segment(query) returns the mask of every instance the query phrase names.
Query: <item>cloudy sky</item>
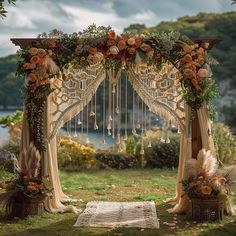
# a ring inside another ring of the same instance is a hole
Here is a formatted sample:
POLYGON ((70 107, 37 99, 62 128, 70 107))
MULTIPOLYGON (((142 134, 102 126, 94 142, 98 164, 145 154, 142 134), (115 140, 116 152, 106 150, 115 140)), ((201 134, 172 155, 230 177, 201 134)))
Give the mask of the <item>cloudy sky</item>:
POLYGON ((85 28, 92 23, 99 25, 111 25, 117 32, 122 32, 123 28, 128 26, 133 23, 142 23, 148 26, 156 26, 160 21, 175 20, 180 16, 189 15, 194 15, 200 12, 213 12, 217 13, 229 11, 236 11, 236 4, 231 6, 231 0, 17 0, 16 6, 8 6, 6 3, 6 8, 8 12, 6 19, 0 19, 0 57, 16 52, 16 47, 10 43, 10 37, 35 37, 40 33, 49 31, 56 28, 68 33, 77 32, 85 28))

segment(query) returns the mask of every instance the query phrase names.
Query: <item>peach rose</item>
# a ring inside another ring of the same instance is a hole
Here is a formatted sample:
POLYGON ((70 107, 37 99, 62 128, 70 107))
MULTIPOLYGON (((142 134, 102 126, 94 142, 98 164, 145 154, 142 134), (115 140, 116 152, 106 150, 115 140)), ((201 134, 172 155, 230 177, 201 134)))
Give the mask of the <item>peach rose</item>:
POLYGON ((120 40, 117 45, 118 49, 120 50, 124 50, 126 47, 126 42, 124 40, 120 40))
POLYGON ((116 35, 114 31, 109 31, 107 34, 108 39, 113 40, 117 39, 116 38, 116 35))
POLYGON ((136 50, 134 47, 129 47, 128 49, 128 53, 132 55, 135 54, 136 50))
POLYGON ((93 55, 97 52, 97 48, 95 47, 90 47, 88 51, 89 53, 93 55))
POLYGON ((30 48, 29 51, 30 55, 32 55, 32 56, 37 54, 38 53, 38 49, 34 47, 30 48))
POLYGON ((210 195, 212 192, 212 188, 210 186, 204 185, 206 186, 202 186, 201 189, 202 194, 206 195, 210 195))
POLYGON ((127 41, 128 45, 132 46, 135 45, 135 39, 133 38, 129 38, 127 41))
POLYGON ((184 75, 188 77, 194 76, 193 75, 193 71, 190 69, 186 68, 185 70, 184 68, 184 75))
POLYGON ((192 47, 190 45, 186 44, 183 46, 183 51, 187 53, 190 53, 192 51, 192 47))
POLYGON ((202 69, 199 69, 197 74, 200 78, 204 78, 208 77, 209 74, 207 69, 200 68, 202 69))
POLYGON ((201 65, 203 65, 205 62, 205 58, 202 56, 197 56, 199 57, 195 60, 201 65))
POLYGON ((53 55, 53 51, 50 49, 48 49, 48 55, 51 56, 53 55))
POLYGON ((38 64, 40 59, 38 56, 33 56, 32 58, 31 56, 30 62, 33 64, 38 64))
POLYGON ((145 52, 148 52, 152 50, 151 46, 145 43, 142 43, 140 47, 141 50, 145 52))
POLYGON ((186 54, 184 57, 184 60, 187 62, 191 62, 192 60, 192 58, 190 54, 186 54))
POLYGON ((43 57, 47 55, 47 53, 44 49, 40 48, 38 50, 38 55, 39 57, 43 57))
POLYGON ((28 76, 28 80, 31 82, 34 82, 38 80, 38 75, 34 73, 30 73, 28 76))
POLYGON ((119 50, 117 46, 111 46, 109 49, 110 53, 113 55, 117 55, 119 52, 119 50))

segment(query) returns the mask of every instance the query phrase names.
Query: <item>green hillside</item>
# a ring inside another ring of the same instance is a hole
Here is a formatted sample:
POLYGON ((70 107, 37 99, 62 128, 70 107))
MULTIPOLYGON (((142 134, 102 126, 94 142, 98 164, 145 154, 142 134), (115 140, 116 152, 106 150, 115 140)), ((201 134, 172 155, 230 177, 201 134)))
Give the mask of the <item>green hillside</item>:
MULTIPOLYGON (((172 31, 170 30, 178 31, 182 34, 184 34, 193 39, 212 38, 222 40, 220 44, 216 46, 211 52, 212 56, 218 60, 219 64, 213 68, 214 76, 218 83, 220 88, 221 98, 217 102, 219 113, 219 118, 232 126, 236 127, 236 103, 234 97, 236 93, 236 12, 227 12, 229 13, 217 14, 211 14, 201 13, 195 16, 185 16, 180 18, 176 21, 161 22, 161 23, 154 27, 148 28, 141 24, 134 24, 124 29, 125 31, 130 30, 140 33, 144 31, 172 31)), ((23 80, 14 77, 14 73, 16 66, 17 56, 12 55, 4 58, 0 58, 0 105, 5 107, 14 105, 18 106, 22 104, 21 96, 19 90, 23 84, 23 80)))

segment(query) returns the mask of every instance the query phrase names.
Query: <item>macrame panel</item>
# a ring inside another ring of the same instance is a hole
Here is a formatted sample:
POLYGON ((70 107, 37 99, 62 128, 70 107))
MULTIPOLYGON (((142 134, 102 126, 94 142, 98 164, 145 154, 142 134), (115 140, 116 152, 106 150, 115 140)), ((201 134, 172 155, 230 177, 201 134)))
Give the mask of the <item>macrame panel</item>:
POLYGON ((49 139, 50 140, 55 136, 58 129, 66 122, 72 118, 80 112, 91 100, 95 92, 100 84, 105 78, 106 74, 104 69, 101 64, 88 67, 84 70, 79 70, 71 68, 66 70, 66 80, 62 80, 62 78, 56 78, 51 86, 55 89, 51 97, 51 105, 50 110, 52 119, 51 122, 52 129, 50 134, 49 139))
POLYGON ((171 65, 167 64, 162 67, 162 69, 157 72, 154 68, 142 66, 136 67, 132 67, 129 69, 130 79, 133 87, 141 98, 149 108, 150 111, 154 113, 167 122, 169 122, 173 125, 180 128, 181 132, 185 130, 185 114, 184 103, 183 99, 181 95, 181 85, 180 80, 181 76, 178 70, 171 65))

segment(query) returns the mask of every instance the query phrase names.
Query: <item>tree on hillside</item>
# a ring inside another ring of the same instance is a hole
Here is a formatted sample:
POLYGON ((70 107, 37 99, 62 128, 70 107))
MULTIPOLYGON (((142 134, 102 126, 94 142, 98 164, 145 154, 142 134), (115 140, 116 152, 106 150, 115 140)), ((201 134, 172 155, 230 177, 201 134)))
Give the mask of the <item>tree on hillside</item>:
MULTIPOLYGON (((2 18, 6 17, 6 14, 7 12, 3 4, 4 2, 4 0, 0 0, 0 17, 2 18)), ((15 5, 16 0, 7 0, 9 4, 14 4, 15 5)))

